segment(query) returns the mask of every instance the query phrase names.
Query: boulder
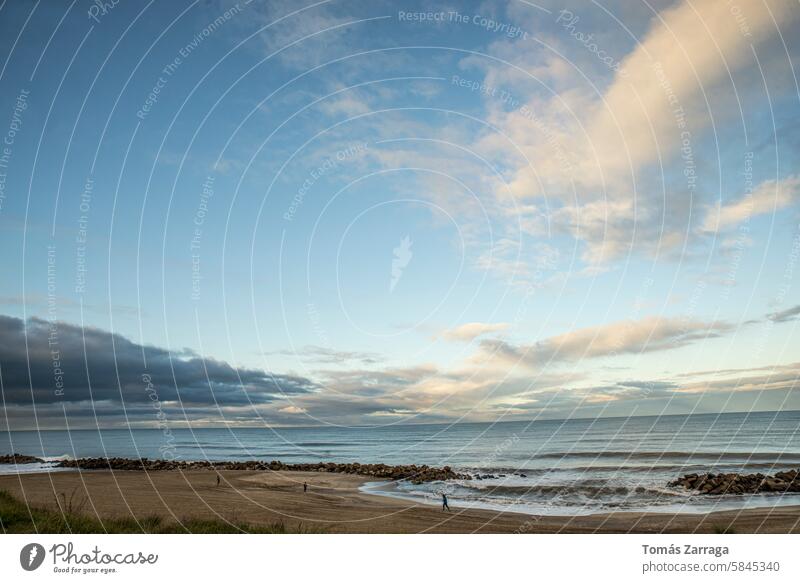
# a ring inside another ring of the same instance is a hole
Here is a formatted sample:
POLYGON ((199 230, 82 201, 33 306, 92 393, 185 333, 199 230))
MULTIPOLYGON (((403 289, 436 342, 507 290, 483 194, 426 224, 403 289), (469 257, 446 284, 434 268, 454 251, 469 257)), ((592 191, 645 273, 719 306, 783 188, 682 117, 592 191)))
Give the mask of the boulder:
POLYGON ((778 472, 773 476, 766 476, 760 473, 752 474, 715 474, 711 473, 702 475, 689 474, 668 483, 668 486, 690 490, 706 495, 769 493, 800 492, 800 475, 797 470, 791 470, 778 472))
POLYGON ((20 464, 41 463, 45 461, 37 457, 19 454, 17 453, 13 453, 9 455, 0 455, 0 464, 20 464))

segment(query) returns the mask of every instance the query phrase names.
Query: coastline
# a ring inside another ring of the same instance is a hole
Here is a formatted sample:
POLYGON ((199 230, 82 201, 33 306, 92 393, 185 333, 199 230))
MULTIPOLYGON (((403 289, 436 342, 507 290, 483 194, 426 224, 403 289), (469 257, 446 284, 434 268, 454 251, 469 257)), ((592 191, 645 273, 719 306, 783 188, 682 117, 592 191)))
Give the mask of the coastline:
POLYGON ((197 518, 211 518, 237 522, 244 519, 255 524, 284 523, 293 530, 309 529, 314 532, 337 533, 705 533, 725 532, 746 533, 800 533, 800 506, 779 506, 696 514, 682 513, 618 512, 573 516, 538 516, 506 511, 453 507, 449 514, 435 506, 364 491, 364 486, 377 480, 365 476, 325 472, 221 470, 221 486, 216 486, 216 473, 200 470, 158 472, 93 470, 66 472, 9 474, 0 476, 0 487, 31 506, 59 509, 56 499, 65 500, 81 512, 100 518, 134 517, 138 519, 155 514, 176 522, 197 518), (309 485, 308 492, 303 492, 303 482, 309 485))

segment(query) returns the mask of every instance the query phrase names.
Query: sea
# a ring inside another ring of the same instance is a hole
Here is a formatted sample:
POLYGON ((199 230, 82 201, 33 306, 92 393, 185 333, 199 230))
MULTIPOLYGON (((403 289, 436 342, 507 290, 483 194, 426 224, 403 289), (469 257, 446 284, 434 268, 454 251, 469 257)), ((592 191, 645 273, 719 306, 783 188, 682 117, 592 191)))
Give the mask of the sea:
POLYGON ((361 489, 372 494, 410 499, 423 504, 439 504, 444 491, 452 507, 471 507, 545 515, 578 515, 616 511, 631 511, 704 513, 719 510, 800 504, 800 494, 778 494, 703 496, 668 487, 668 482, 686 473, 721 472, 770 473, 800 467, 800 411, 771 412, 679 415, 640 417, 441 424, 398 424, 382 427, 119 429, 55 431, 16 431, 0 433, 0 454, 15 452, 47 459, 46 464, 0 465, 0 473, 60 471, 52 467, 58 459, 86 457, 116 457, 189 460, 278 460, 288 463, 323 461, 447 466, 476 478, 423 484, 370 482, 361 489))

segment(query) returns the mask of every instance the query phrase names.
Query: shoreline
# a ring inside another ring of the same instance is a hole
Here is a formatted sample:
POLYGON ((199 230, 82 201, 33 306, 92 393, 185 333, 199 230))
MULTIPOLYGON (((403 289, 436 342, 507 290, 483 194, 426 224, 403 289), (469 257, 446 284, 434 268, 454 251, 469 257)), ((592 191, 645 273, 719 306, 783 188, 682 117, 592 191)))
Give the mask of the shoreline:
POLYGON ((0 476, 0 487, 31 506, 59 509, 64 503, 55 500, 67 500, 82 512, 103 519, 126 517, 140 518, 155 514, 171 521, 212 518, 239 523, 244 518, 256 525, 283 522, 293 529, 312 528, 321 532, 342 533, 637 533, 704 533, 725 532, 748 533, 779 533, 800 532, 800 506, 778 506, 737 510, 723 510, 705 514, 638 512, 631 511, 569 516, 557 515, 530 515, 508 510, 499 511, 455 506, 447 513, 432 505, 363 491, 365 485, 377 481, 364 476, 324 472, 261 472, 242 470, 221 470, 221 486, 216 487, 216 473, 200 470, 164 472, 91 470, 47 473, 25 473, 0 476), (303 482, 309 485, 308 492, 303 492, 303 482))
MULTIPOLYGON (((452 492, 454 488, 473 488, 473 480, 504 478, 506 474, 482 474, 473 470, 412 464, 396 465, 345 462, 285 463, 280 461, 180 460, 111 457, 107 458, 41 458, 16 453, 0 456, 0 476, 72 473, 116 472, 173 473, 201 472, 215 476, 225 472, 243 472, 357 476, 365 479, 357 487, 358 493, 429 508, 441 506, 440 491, 446 492, 452 508, 507 514, 515 513, 529 518, 547 516, 569 521, 578 517, 631 514, 690 516, 703 516, 721 512, 771 511, 800 505, 800 471, 787 470, 768 477, 763 474, 689 474, 665 484, 670 495, 667 499, 613 500, 597 503, 593 500, 580 504, 580 497, 555 507, 544 500, 539 501, 493 494, 492 484, 486 487, 489 497, 461 496, 452 492), (427 483, 432 483, 433 487, 420 489, 414 487, 427 483)), ((507 470, 514 476, 526 476, 518 471, 507 470)), ((505 487, 501 484, 495 486, 499 492, 505 487)))
MULTIPOLYGON (((627 514, 642 514, 687 516, 691 515, 702 516, 722 512, 737 512, 771 510, 796 507, 800 508, 800 497, 794 495, 791 502, 782 502, 777 497, 754 500, 751 494, 749 498, 727 499, 722 501, 715 497, 706 497, 708 510, 704 510, 704 506, 692 506, 681 503, 663 506, 655 505, 627 509, 591 508, 585 507, 579 512, 567 513, 561 512, 543 513, 524 503, 514 506, 488 502, 467 502, 457 498, 449 497, 450 507, 495 512, 520 514, 529 517, 547 516, 566 520, 578 517, 597 516, 612 514, 622 515, 627 514)), ((378 496, 417 504, 428 507, 440 507, 441 503, 438 498, 417 496, 399 490, 394 482, 385 481, 381 482, 368 482, 360 487, 359 491, 367 495, 378 496)))

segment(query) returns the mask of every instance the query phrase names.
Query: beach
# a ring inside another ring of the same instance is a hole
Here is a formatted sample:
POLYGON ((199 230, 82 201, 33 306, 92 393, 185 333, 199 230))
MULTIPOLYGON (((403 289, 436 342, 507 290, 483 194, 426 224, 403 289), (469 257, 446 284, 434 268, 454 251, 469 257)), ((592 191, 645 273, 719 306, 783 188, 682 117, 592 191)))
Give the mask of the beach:
POLYGON ((142 518, 156 514, 170 522, 200 518, 259 524, 283 522, 289 532, 334 533, 715 533, 725 531, 739 533, 800 533, 800 506, 783 506, 697 514, 681 513, 614 512, 577 516, 545 516, 464 508, 452 504, 452 512, 442 512, 439 507, 404 499, 362 492, 361 487, 374 480, 362 476, 321 472, 221 471, 220 486, 216 484, 216 472, 206 470, 149 472, 100 470, 0 475, 0 487, 31 506, 57 509, 56 497, 76 511, 100 518, 142 518), (303 483, 308 483, 308 492, 303 492, 303 483))

